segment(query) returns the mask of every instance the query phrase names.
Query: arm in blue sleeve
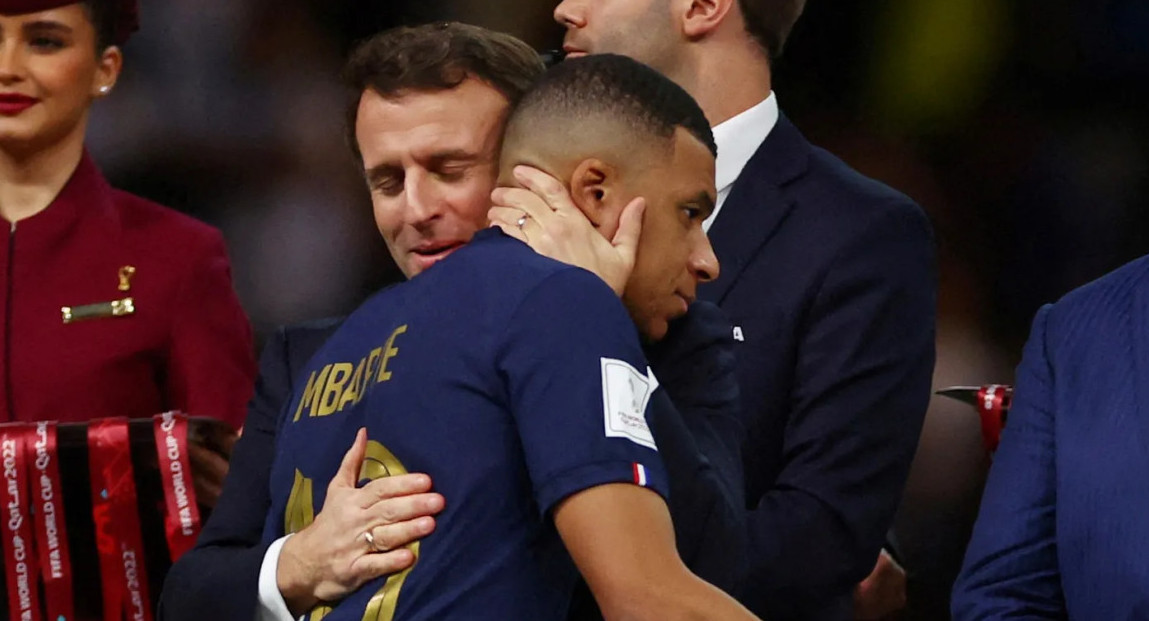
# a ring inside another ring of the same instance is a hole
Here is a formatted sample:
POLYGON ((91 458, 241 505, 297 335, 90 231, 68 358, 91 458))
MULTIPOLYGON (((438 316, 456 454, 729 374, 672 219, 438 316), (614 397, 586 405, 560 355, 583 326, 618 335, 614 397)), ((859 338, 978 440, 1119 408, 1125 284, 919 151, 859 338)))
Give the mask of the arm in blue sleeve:
POLYGON ((1064 619, 1066 614, 1060 584, 1055 535, 1056 478, 1053 388, 1055 379, 1047 353, 1048 305, 1037 314, 1019 369, 1009 420, 994 460, 983 496, 979 514, 960 575, 955 585, 951 604, 954 621, 998 619, 1064 619))

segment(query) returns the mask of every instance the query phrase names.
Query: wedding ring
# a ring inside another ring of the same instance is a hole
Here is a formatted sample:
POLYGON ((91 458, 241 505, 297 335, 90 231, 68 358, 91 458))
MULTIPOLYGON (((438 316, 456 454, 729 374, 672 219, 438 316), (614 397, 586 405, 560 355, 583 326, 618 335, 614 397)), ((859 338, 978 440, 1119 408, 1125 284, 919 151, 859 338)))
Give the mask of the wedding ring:
POLYGON ((362 535, 362 537, 366 542, 369 548, 368 552, 379 552, 379 550, 375 543, 374 538, 370 531, 365 531, 362 535))
POLYGON ((518 228, 523 229, 529 217, 529 216, 525 214, 519 218, 516 222, 518 228))

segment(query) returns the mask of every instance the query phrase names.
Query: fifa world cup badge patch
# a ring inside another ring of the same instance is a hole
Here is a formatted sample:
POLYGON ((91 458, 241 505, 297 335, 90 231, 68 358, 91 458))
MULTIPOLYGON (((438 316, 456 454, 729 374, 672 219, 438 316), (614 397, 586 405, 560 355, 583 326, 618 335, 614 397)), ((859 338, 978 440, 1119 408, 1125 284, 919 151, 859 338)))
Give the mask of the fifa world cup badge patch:
POLYGON ((645 411, 651 395, 658 385, 652 373, 644 374, 625 361, 608 358, 601 358, 605 435, 609 437, 625 438, 642 446, 657 450, 656 444, 645 417, 645 411))

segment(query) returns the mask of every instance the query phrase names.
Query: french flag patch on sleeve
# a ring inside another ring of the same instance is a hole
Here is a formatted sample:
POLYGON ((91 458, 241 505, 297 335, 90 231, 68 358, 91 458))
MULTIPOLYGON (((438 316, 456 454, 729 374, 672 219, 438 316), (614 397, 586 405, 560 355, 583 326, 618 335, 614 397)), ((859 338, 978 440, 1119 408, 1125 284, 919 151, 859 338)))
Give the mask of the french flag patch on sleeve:
POLYGON ((645 487, 648 486, 647 472, 645 466, 639 463, 635 462, 633 464, 633 468, 634 484, 645 487))

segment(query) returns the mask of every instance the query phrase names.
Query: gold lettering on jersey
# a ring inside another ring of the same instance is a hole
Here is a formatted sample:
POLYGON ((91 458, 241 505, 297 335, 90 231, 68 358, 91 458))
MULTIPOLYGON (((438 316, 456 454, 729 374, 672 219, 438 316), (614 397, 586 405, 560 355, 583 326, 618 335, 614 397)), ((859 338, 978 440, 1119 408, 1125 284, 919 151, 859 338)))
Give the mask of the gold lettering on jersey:
MULTIPOLYGON (((314 520, 313 481, 305 476, 297 469, 294 476, 294 481, 285 510, 284 521, 284 534, 290 534, 297 533, 311 524, 314 520)), ((319 621, 332 611, 332 607, 321 604, 312 609, 308 615, 308 620, 319 621)))
MULTIPOLYGON (((389 576, 382 587, 371 597, 364 612, 363 621, 392 621, 396 610, 401 587, 415 565, 414 563, 411 567, 389 576)), ((359 475, 360 482, 374 480, 388 476, 393 476, 407 473, 406 467, 384 446, 377 441, 368 441, 366 456, 359 475)), ((418 562, 420 545, 417 541, 404 546, 411 551, 416 563, 418 562)))
POLYGON ((399 349, 394 346, 396 338, 401 334, 405 333, 407 329, 407 325, 405 324, 395 329, 387 340, 384 350, 378 374, 377 382, 384 382, 391 379, 391 372, 387 371, 387 367, 388 361, 399 353, 399 349))
POLYGON ((332 365, 327 365, 320 370, 312 372, 307 383, 302 397, 293 418, 293 422, 298 421, 305 405, 308 407, 309 417, 313 416, 319 402, 321 394, 321 388, 325 386, 332 365))
POLYGON ((300 470, 295 470, 294 483, 285 510, 284 523, 285 534, 290 534, 298 532, 312 523, 314 519, 313 498, 312 494, 313 490, 312 480, 303 476, 300 470))
POLYGON ((366 395, 368 389, 371 384, 372 371, 370 369, 370 355, 361 360, 364 369, 361 378, 360 376, 356 388, 356 398, 353 404, 359 404, 366 395))
POLYGON ((337 410, 344 388, 355 368, 349 363, 335 363, 332 367, 321 397, 318 409, 314 416, 328 416, 337 410))
POLYGON ((397 342, 398 337, 407 332, 409 326, 405 324, 398 327, 391 333, 383 346, 373 349, 364 357, 354 362, 341 362, 329 364, 311 373, 291 422, 297 422, 305 411, 308 418, 328 416, 361 402, 375 384, 390 381, 393 373, 388 368, 400 352, 397 342))
POLYGON ((366 358, 362 358, 358 363, 348 385, 339 400, 337 411, 342 411, 345 406, 349 403, 357 403, 361 391, 360 388, 366 362, 366 358))
POLYGON ((373 377, 375 376, 377 370, 376 366, 383 352, 383 347, 372 349, 367 358, 367 363, 364 374, 365 384, 373 377))
MULTIPOLYGON (((313 482, 296 469, 294 481, 285 510, 284 534, 295 533, 310 525, 314 520, 313 482)), ((415 565, 414 564, 403 571, 390 575, 382 586, 369 600, 362 617, 363 621, 392 621, 396 610, 401 587, 415 565)), ((367 443, 365 460, 361 466, 358 479, 361 485, 383 477, 406 474, 407 470, 394 454, 379 442, 371 440, 367 443)), ((331 605, 320 604, 307 613, 306 618, 310 621, 320 621, 332 611, 331 605)), ((419 557, 419 542, 414 542, 404 546, 411 551, 417 564, 419 557)))

